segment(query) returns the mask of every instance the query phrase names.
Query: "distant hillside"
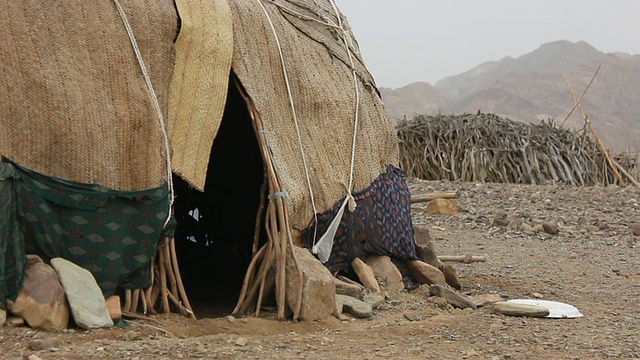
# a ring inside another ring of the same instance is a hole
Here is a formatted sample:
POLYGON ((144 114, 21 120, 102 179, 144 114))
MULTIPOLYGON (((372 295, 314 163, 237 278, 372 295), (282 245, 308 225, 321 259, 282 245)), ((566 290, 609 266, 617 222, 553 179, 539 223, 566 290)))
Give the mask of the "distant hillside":
POLYGON ((409 119, 415 115, 419 115, 435 113, 447 105, 447 100, 436 90, 429 84, 425 82, 416 82, 395 90, 390 88, 383 87, 379 89, 384 102, 390 113, 393 118, 400 119, 406 115, 409 119))
MULTIPOLYGON (((479 110, 504 116, 517 120, 529 122, 547 118, 554 118, 561 123, 573 105, 573 99, 563 79, 563 75, 568 79, 578 98, 598 66, 603 66, 582 102, 583 108, 593 123, 594 127, 607 146, 621 150, 627 147, 640 150, 640 56, 621 53, 604 54, 585 42, 558 41, 541 45, 538 49, 517 58, 506 57, 497 61, 486 62, 463 73, 440 80, 432 87, 426 83, 415 83, 395 90, 386 88, 381 89, 383 100, 393 118, 411 117, 417 113, 428 114, 441 113, 474 113, 479 110)), ((583 126, 584 122, 577 110, 567 122, 570 126, 583 126)))

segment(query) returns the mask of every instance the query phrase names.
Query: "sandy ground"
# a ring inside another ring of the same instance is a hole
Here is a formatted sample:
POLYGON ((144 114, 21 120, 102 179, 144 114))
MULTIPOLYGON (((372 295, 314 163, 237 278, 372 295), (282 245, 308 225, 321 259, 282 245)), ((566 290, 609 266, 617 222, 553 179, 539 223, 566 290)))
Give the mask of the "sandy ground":
POLYGON ((436 251, 441 255, 485 255, 487 262, 454 265, 463 285, 461 293, 467 295, 498 294, 507 299, 541 297, 546 300, 566 302, 577 307, 585 317, 574 319, 556 319, 509 317, 492 313, 491 309, 457 310, 430 296, 425 286, 410 292, 388 290, 389 299, 368 319, 351 319, 343 321, 333 318, 318 322, 279 322, 267 311, 262 318, 207 318, 191 320, 175 314, 156 316, 151 320, 133 320, 125 328, 88 331, 76 329, 54 334, 35 331, 27 327, 0 329, 0 359, 20 359, 31 354, 43 359, 373 359, 573 359, 640 358, 640 237, 629 233, 628 225, 640 222, 640 188, 543 186, 414 181, 410 183, 413 192, 460 191, 456 203, 461 213, 455 217, 424 214, 425 204, 413 204, 414 225, 430 229, 436 251), (510 219, 530 225, 549 221, 559 224, 560 234, 552 235, 541 232, 523 232, 514 227, 501 228, 492 226, 492 218, 499 212, 505 212, 510 219), (28 343, 33 339, 57 338, 60 344, 52 350, 29 351, 28 343))

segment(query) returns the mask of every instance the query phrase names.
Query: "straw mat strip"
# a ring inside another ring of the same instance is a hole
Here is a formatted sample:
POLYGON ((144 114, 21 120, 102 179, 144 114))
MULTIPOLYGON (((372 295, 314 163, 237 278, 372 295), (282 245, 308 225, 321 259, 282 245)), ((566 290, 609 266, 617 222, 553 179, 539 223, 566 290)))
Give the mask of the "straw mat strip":
POLYGON ((233 49, 233 28, 229 5, 226 0, 218 1, 192 0, 175 0, 181 20, 181 30, 176 42, 176 62, 170 88, 168 121, 173 153, 172 162, 174 171, 195 188, 203 192, 205 183, 211 148, 224 113, 233 49))
MULTIPOLYGON (((98 183, 116 190, 139 190, 160 186, 166 176, 163 142, 153 104, 125 28, 112 1, 69 1, 35 2, 10 1, 4 4, 4 16, 0 17, 0 105, 0 153, 23 166, 44 174, 84 183, 98 183)), ((130 0, 121 2, 131 24, 162 109, 166 113, 168 92, 174 61, 173 44, 177 31, 177 15, 173 0, 130 0)))
MULTIPOLYGON (((355 109, 355 93, 352 70, 322 43, 337 40, 332 30, 315 21, 307 21, 307 26, 317 27, 314 31, 302 32, 297 28, 306 24, 293 24, 283 17, 278 7, 267 1, 263 2, 273 22, 280 41, 293 94, 305 154, 310 170, 310 178, 318 210, 327 209, 346 195, 349 178, 355 109), (313 39, 306 34, 325 35, 321 40, 313 39)), ((304 229, 313 217, 313 213, 302 156, 283 75, 280 56, 267 18, 254 1, 235 1, 230 3, 234 22, 234 55, 232 68, 254 102, 263 122, 267 142, 272 152, 276 170, 290 201, 289 215, 293 229, 304 229)), ((364 189, 385 169, 385 164, 398 164, 398 145, 390 118, 371 82, 361 80, 360 116, 355 158, 354 190, 364 189)), ((313 9, 327 18, 336 19, 329 1, 296 1, 304 4, 304 8, 299 6, 295 9, 311 16, 315 13, 306 9, 313 9)))

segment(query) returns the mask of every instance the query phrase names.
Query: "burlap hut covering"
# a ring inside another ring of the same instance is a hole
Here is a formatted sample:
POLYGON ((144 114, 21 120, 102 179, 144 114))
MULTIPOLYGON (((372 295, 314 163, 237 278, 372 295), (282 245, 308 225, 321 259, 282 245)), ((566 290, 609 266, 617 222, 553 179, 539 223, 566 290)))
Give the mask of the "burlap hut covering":
MULTIPOLYGON (((0 154, 23 166, 44 174, 84 183, 98 183, 116 190, 138 190, 160 186, 166 177, 165 153, 161 130, 151 98, 122 20, 113 1, 67 1, 10 1, 3 3, 3 14, 0 18, 0 108, 0 154)), ((121 0, 122 6, 132 27, 162 109, 166 114, 168 89, 174 62, 173 44, 177 31, 178 21, 174 2, 170 0, 121 0)))
POLYGON ((175 0, 181 23, 180 33, 176 41, 176 62, 171 82, 168 115, 168 125, 173 153, 172 163, 173 171, 198 190, 204 190, 211 148, 224 113, 233 49, 233 28, 229 5, 226 1, 188 0, 175 0))
MULTIPOLYGON (((337 18, 329 1, 287 1, 263 2, 279 39, 290 84, 311 184, 316 204, 316 210, 320 212, 329 208, 346 195, 349 181, 352 142, 354 131, 356 95, 351 67, 341 40, 342 33, 315 21, 303 20, 297 13, 323 21, 330 20, 337 24, 337 18), (279 4, 293 10, 288 12, 277 6, 279 4)), ((291 226, 295 229, 304 229, 313 217, 313 210, 300 147, 293 118, 277 45, 267 17, 257 1, 232 1, 231 5, 234 28, 234 53, 232 69, 237 75, 260 115, 266 133, 258 136, 266 136, 278 174, 289 198, 291 226)), ((352 53, 356 66, 360 91, 359 121, 355 151, 354 190, 363 189, 385 170, 385 164, 398 164, 397 140, 390 118, 383 105, 370 75, 366 70, 358 54, 357 45, 349 31, 349 42, 353 45, 352 53)))

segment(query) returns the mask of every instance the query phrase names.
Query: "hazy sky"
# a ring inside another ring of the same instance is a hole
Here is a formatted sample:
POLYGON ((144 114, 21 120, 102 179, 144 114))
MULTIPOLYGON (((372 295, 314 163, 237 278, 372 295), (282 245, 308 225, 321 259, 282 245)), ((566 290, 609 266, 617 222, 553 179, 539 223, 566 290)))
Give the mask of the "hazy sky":
POLYGON ((336 4, 347 18, 358 41, 366 64, 379 86, 398 88, 416 81, 426 81, 433 84, 444 77, 458 74, 486 61, 498 60, 506 56, 516 57, 534 50, 544 43, 558 40, 585 41, 601 51, 608 52, 620 51, 640 55, 640 0, 538 0, 532 1, 510 0, 336 0, 336 4))

